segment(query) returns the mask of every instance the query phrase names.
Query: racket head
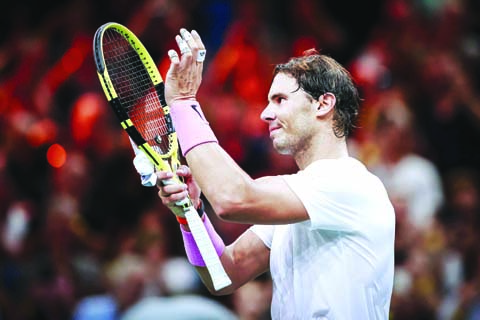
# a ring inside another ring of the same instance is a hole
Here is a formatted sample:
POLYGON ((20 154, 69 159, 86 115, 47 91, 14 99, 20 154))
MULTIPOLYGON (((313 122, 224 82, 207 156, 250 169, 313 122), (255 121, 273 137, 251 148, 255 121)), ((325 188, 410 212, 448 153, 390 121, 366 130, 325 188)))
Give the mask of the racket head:
POLYGON ((95 34, 93 46, 94 58, 98 76, 104 92, 113 110, 122 126, 133 141, 149 158, 158 169, 164 171, 174 171, 178 165, 178 145, 177 138, 170 115, 170 109, 166 102, 164 95, 164 85, 163 80, 151 56, 136 35, 123 25, 113 22, 109 22, 98 28, 95 34), (170 161, 170 165, 166 165, 165 161, 170 161))

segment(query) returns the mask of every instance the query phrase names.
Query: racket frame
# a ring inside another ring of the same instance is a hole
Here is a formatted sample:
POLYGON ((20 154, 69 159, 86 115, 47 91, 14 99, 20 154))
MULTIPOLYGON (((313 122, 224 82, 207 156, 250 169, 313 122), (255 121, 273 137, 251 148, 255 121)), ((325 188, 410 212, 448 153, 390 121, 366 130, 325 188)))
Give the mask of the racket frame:
MULTIPOLYGON (((97 29, 94 38, 93 50, 97 73, 104 93, 111 107, 119 120, 121 125, 133 142, 148 158, 158 171, 166 171, 174 173, 174 178, 170 181, 164 181, 163 184, 182 183, 175 173, 180 163, 178 155, 178 145, 177 136, 170 115, 170 109, 166 102, 164 95, 164 82, 156 66, 147 50, 135 34, 123 25, 113 22, 109 22, 97 29), (162 107, 169 132, 168 136, 169 150, 166 154, 157 153, 142 136, 122 106, 113 84, 110 78, 108 69, 104 59, 102 42, 104 34, 107 29, 113 29, 126 39, 139 56, 150 77, 159 99, 162 107)), ((208 270, 215 290, 220 290, 228 286, 232 283, 224 269, 200 217, 193 206, 190 198, 187 197, 175 204, 182 211, 208 270)))

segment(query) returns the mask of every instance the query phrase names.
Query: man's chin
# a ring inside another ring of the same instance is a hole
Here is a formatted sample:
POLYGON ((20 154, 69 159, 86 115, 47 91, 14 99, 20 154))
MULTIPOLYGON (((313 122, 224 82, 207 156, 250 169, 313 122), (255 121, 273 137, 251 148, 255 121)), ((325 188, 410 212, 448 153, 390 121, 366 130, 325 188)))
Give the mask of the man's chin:
POLYGON ((291 153, 289 148, 288 148, 284 145, 277 143, 274 142, 273 145, 274 148, 277 152, 278 153, 282 155, 290 155, 291 153))

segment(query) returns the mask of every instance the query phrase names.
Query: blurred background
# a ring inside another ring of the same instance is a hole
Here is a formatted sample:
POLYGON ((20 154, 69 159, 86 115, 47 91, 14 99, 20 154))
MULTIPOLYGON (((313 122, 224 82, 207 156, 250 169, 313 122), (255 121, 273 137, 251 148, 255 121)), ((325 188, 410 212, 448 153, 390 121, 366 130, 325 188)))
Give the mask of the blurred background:
MULTIPOLYGON (((92 38, 99 25, 112 21, 127 25, 143 41, 164 76, 169 64, 166 52, 175 47, 174 37, 182 26, 199 31, 208 50, 199 100, 222 146, 253 177, 297 171, 294 162, 272 151, 267 128, 259 119, 270 85, 273 66, 314 47, 345 65, 358 83, 364 102, 358 130, 349 138, 350 151, 383 180, 395 206, 397 221, 395 286, 391 306, 391 319, 480 319, 480 200, 479 196, 480 142, 480 2, 476 0, 276 0, 203 0, 106 0, 36 1, 14 1, 1 11, 0 51, 0 319, 151 319, 269 319, 270 279, 267 274, 227 297, 209 296, 186 261, 176 218, 162 207, 154 189, 142 187, 132 164, 133 155, 128 140, 107 105, 96 75, 92 52, 92 38)), ((215 218, 207 204, 207 212, 228 245, 249 226, 225 223, 215 218)))

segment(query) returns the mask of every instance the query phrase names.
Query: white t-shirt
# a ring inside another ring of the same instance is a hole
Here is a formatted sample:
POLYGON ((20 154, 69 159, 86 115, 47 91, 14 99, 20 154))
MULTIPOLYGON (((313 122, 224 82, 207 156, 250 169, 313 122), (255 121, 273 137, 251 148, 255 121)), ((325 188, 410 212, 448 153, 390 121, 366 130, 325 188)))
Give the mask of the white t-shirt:
POLYGON ((392 199, 402 199, 406 201, 408 217, 411 223, 422 230, 430 227, 435 214, 444 202, 441 177, 435 165, 429 160, 414 154, 409 154, 400 159, 397 163, 390 165, 381 164, 375 165, 370 168, 371 172, 378 176, 385 186, 392 199))
POLYGON ((273 319, 338 319, 342 320, 355 319, 388 319, 393 282, 394 260, 394 236, 395 222, 394 211, 383 185, 378 178, 368 172, 364 165, 351 157, 334 160, 318 160, 294 175, 285 175, 284 179, 301 200, 308 213, 310 220, 288 225, 255 225, 250 228, 270 249, 270 269, 273 281, 273 294, 271 312, 273 319))

